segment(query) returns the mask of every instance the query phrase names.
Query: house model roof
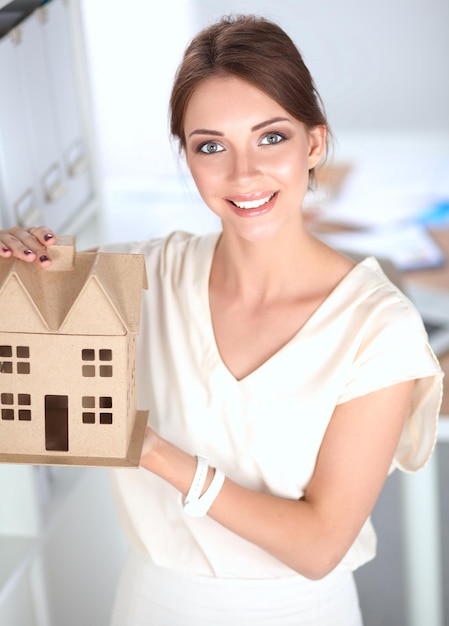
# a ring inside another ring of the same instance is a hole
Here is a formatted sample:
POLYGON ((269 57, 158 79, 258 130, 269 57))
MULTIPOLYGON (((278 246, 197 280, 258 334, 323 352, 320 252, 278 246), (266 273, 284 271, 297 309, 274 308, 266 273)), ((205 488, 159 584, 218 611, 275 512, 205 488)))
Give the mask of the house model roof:
POLYGON ((75 238, 71 236, 59 236, 57 244, 51 247, 52 265, 46 269, 15 259, 3 260, 0 264, 0 305, 2 313, 2 332, 23 332, 24 328, 31 333, 48 332, 68 334, 104 335, 128 332, 137 333, 139 329, 141 290, 148 288, 143 255, 87 252, 75 253, 75 238), (92 306, 86 307, 88 301, 92 306))

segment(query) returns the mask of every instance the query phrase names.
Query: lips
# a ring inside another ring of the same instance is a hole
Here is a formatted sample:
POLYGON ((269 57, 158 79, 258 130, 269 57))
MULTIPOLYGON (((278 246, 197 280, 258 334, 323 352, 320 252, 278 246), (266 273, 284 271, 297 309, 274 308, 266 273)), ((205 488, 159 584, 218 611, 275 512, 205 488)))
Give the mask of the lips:
POLYGON ((238 208, 247 210, 252 209, 257 209, 271 201, 276 193, 271 193, 271 194, 262 198, 256 200, 246 201, 242 201, 230 200, 231 203, 238 208))

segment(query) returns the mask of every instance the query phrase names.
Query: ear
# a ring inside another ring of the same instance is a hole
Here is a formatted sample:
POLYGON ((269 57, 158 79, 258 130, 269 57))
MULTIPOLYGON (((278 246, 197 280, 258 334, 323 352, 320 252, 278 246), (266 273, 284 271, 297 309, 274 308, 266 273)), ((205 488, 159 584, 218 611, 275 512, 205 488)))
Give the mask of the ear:
POLYGON ((324 155, 326 148, 327 127, 323 125, 318 125, 309 130, 309 170, 310 170, 317 166, 320 161, 324 155))

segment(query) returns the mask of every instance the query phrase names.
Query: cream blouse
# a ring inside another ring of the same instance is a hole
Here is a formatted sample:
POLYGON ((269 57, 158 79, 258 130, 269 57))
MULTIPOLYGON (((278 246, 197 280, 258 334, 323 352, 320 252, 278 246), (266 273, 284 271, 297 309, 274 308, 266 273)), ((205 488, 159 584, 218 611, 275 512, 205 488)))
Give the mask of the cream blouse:
MULTIPOLYGON (((435 445, 437 422, 442 393, 442 372, 429 346, 419 314, 405 296, 387 279, 374 258, 368 258, 353 268, 294 337, 272 357, 243 380, 237 381, 222 362, 214 339, 208 299, 208 282, 213 253, 220 234, 197 236, 176 232, 167 238, 120 246, 120 251, 145 254, 150 288, 144 297, 137 367, 139 409, 150 409, 150 421, 160 435, 190 453, 204 455, 234 481, 252 489, 294 499, 301 499, 312 475, 320 445, 336 405, 400 381, 417 378, 411 410, 392 465, 406 471, 415 471, 426 463, 435 445)), ((192 519, 183 513, 179 493, 170 485, 145 470, 113 469, 113 481, 121 515, 132 542, 160 566, 223 578, 280 578, 297 574, 258 547, 232 533, 208 517, 192 519)), ((353 570, 375 556, 376 536, 369 520, 338 567, 353 570)))

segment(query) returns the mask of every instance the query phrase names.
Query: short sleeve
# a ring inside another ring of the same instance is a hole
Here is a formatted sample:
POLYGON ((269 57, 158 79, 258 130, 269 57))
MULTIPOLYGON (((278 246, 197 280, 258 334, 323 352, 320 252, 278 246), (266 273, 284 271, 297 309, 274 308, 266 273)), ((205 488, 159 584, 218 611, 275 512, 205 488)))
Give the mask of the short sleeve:
POLYGON ((339 404, 386 387, 409 380, 416 380, 409 415, 403 430, 393 461, 393 467, 410 472, 420 469, 430 458, 436 441, 439 415, 443 391, 443 374, 439 364, 430 346, 419 315, 408 302, 404 301, 382 312, 375 321, 371 320, 353 362, 350 375, 343 391, 338 400, 339 404))

